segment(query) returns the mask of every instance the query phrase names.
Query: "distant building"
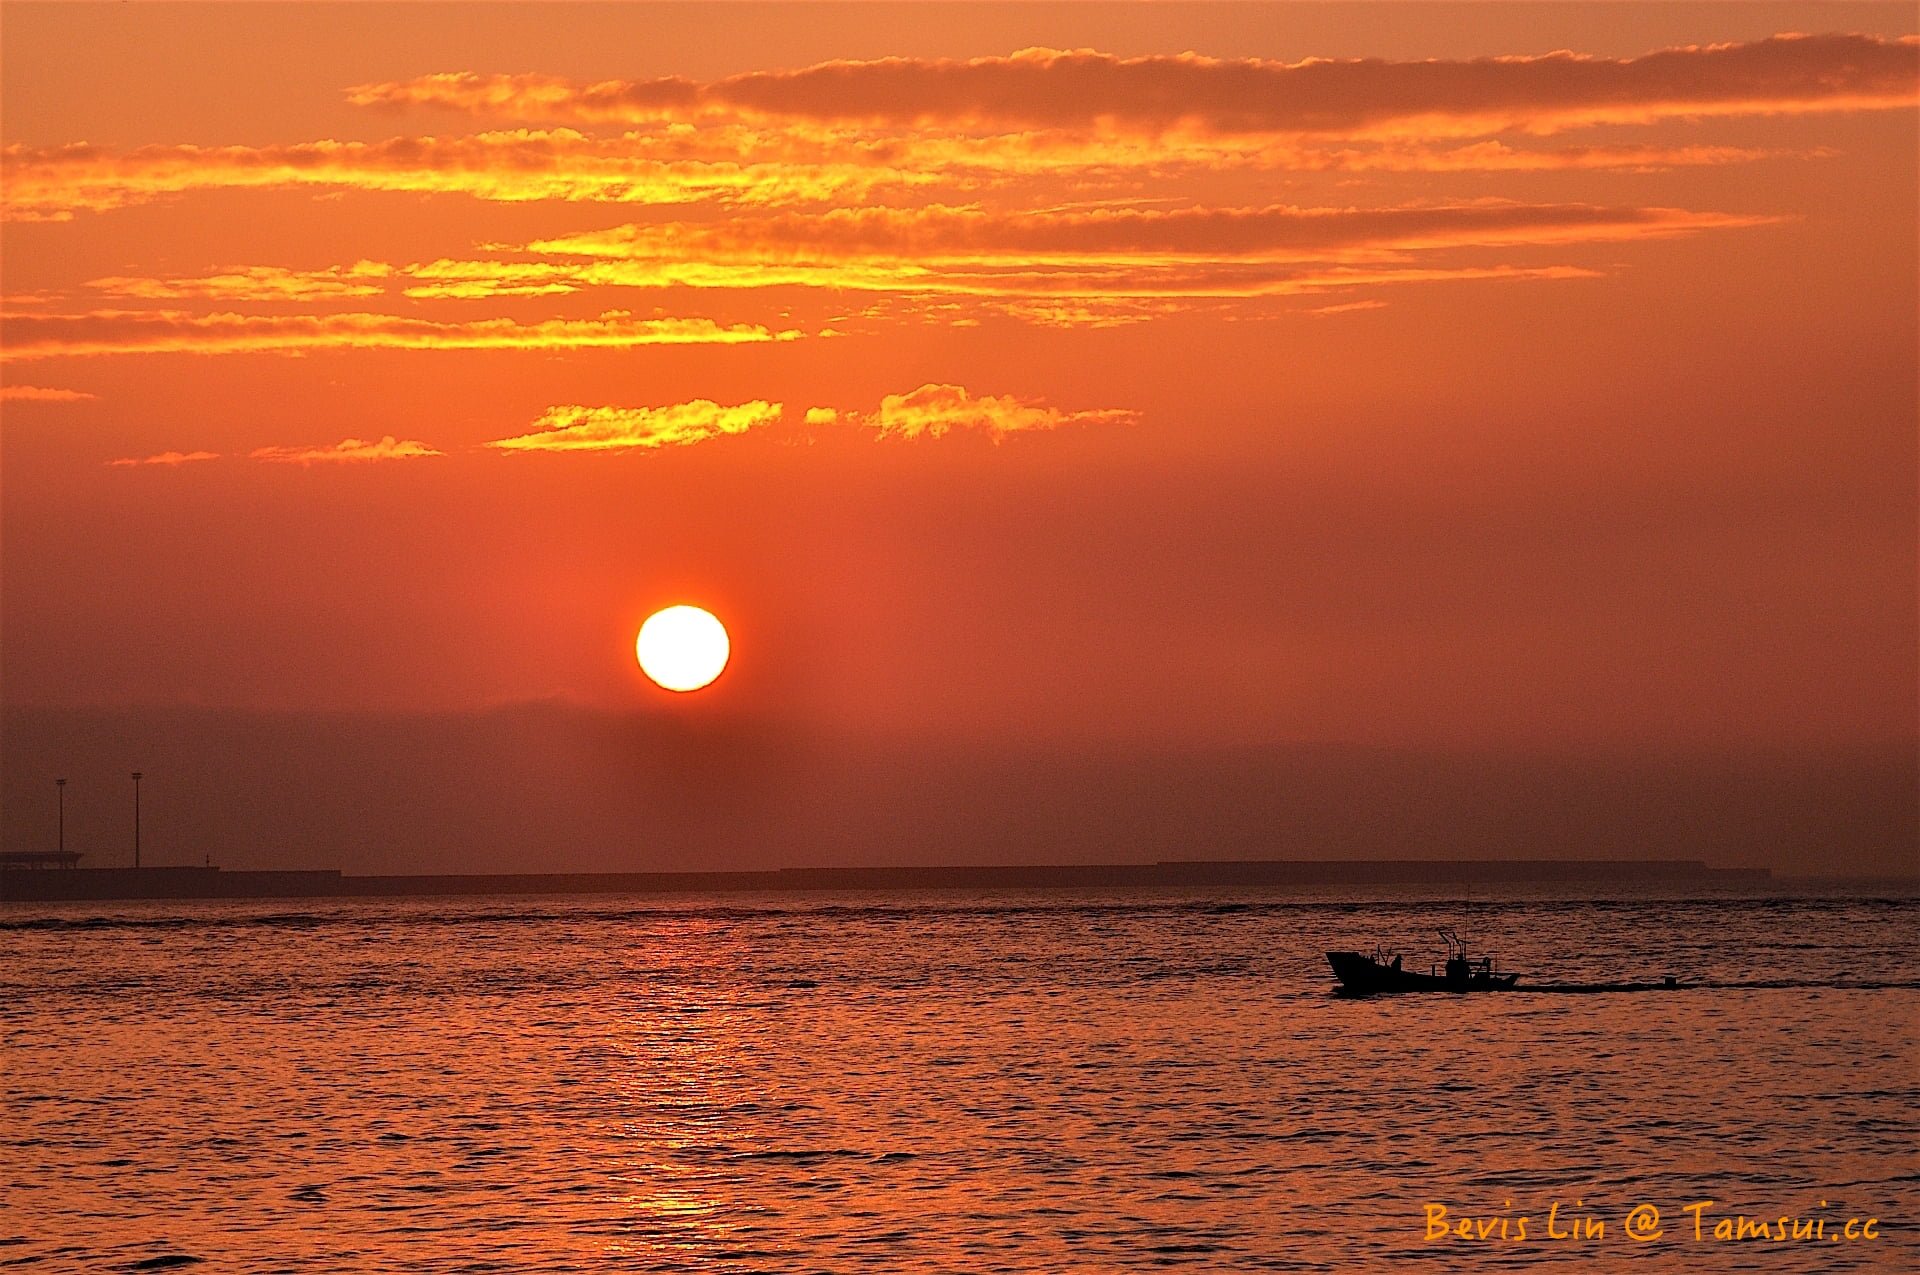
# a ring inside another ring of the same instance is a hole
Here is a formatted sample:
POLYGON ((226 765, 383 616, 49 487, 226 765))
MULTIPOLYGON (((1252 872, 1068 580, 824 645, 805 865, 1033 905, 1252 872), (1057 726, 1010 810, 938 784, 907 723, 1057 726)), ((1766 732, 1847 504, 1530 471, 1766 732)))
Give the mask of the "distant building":
POLYGON ((81 852, 57 850, 53 851, 10 851, 0 852, 0 871, 19 870, 34 870, 60 868, 70 869, 75 867, 82 856, 81 852))

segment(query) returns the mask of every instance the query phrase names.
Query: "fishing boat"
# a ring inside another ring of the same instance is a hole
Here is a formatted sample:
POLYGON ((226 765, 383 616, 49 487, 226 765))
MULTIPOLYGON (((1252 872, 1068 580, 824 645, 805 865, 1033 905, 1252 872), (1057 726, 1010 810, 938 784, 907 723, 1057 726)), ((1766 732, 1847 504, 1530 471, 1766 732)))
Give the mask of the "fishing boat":
POLYGON ((1377 949, 1370 955, 1349 951, 1330 951, 1325 954, 1340 984, 1339 993, 1351 996, 1412 992, 1449 992, 1456 993, 1511 990, 1520 976, 1517 972, 1498 972, 1491 957, 1470 958, 1465 941, 1451 929, 1438 931, 1447 947, 1444 965, 1430 965, 1426 972, 1404 968, 1401 955, 1377 949))

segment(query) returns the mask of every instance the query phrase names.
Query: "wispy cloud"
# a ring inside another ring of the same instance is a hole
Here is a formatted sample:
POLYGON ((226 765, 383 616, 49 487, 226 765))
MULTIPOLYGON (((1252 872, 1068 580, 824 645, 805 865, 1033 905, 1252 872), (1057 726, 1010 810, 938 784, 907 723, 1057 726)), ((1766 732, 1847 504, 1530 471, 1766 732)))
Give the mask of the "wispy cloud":
POLYGON ((394 269, 386 264, 363 260, 349 266, 310 270, 264 265, 233 267, 207 276, 170 278, 110 276, 90 280, 87 287, 110 295, 150 300, 209 299, 229 302, 248 301, 296 301, 354 299, 381 295, 386 290, 382 282, 394 269))
MULTIPOLYGON (((701 399, 657 407, 587 406, 552 406, 534 422, 534 431, 490 442, 486 446, 506 451, 604 452, 677 447, 781 425, 784 418, 783 404, 762 399, 729 406, 701 399)), ((977 433, 996 440, 1011 434, 1071 426, 1133 423, 1139 413, 1123 409, 1060 410, 1039 400, 1003 395, 975 395, 957 385, 928 383, 906 394, 887 395, 872 412, 815 405, 804 410, 804 425, 818 429, 860 429, 896 439, 937 438, 955 432, 977 433)))
POLYGON ((185 464, 220 459, 219 453, 204 451, 183 452, 177 451, 168 451, 142 457, 117 458, 106 463, 111 467, 129 467, 152 466, 175 467, 185 464))
POLYGON ((783 412, 781 403, 758 400, 730 406, 703 399, 660 407, 558 406, 547 409, 534 423, 536 432, 492 441, 488 446, 508 451, 597 451, 664 448, 685 445, 778 423, 783 412))
POLYGON ((1341 139, 1335 143, 1281 145, 1258 135, 1181 135, 1160 139, 1149 153, 1127 139, 1048 132, 979 137, 919 131, 891 136, 861 125, 832 128, 793 124, 774 131, 740 126, 663 126, 658 133, 595 140, 570 131, 449 138, 395 138, 383 143, 314 142, 262 147, 149 146, 121 152, 86 144, 0 147, 0 215, 15 221, 61 221, 199 191, 262 189, 464 195, 488 201, 780 207, 872 198, 883 190, 984 189, 1044 176, 1072 175, 1086 185, 1110 185, 1201 170, 1336 172, 1508 172, 1580 169, 1653 169, 1731 164, 1804 153, 1728 146, 1624 145, 1527 149, 1493 141, 1442 147, 1404 139, 1341 139))
POLYGON ((86 143, 0 146, 0 212, 14 220, 61 220, 205 189, 280 189, 461 194, 482 200, 788 206, 871 199, 882 189, 974 189, 1069 171, 1085 183, 1125 182, 1187 169, 1342 171, 1510 171, 1668 167, 1747 162, 1779 152, 1737 146, 1607 145, 1545 149, 1499 144, 1451 145, 1460 139, 1550 134, 1581 126, 1729 116, 1892 109, 1920 100, 1920 43, 1862 35, 1815 35, 1662 50, 1638 58, 1606 59, 1571 53, 1465 60, 1226 60, 1187 54, 1125 58, 1092 50, 1033 50, 963 61, 896 58, 746 74, 703 84, 677 78, 577 84, 547 76, 456 73, 356 87, 349 99, 374 107, 433 106, 486 117, 626 126, 618 135, 592 136, 571 127, 502 129, 457 136, 397 136, 374 142, 327 139, 260 146, 147 145, 123 150, 86 143))
MULTIPOLYGON (((929 383, 905 394, 885 396, 876 410, 865 414, 834 410, 832 421, 863 426, 884 437, 912 438, 937 438, 953 432, 976 432, 998 440, 1010 434, 1078 425, 1126 424, 1138 421, 1139 413, 1124 409, 1062 410, 1034 400, 1004 395, 974 395, 959 385, 929 383)), ((809 419, 821 408, 808 411, 809 419)))
POLYGON ((1767 224, 1779 218, 1669 208, 1527 204, 1485 199, 1463 204, 1376 208, 1117 208, 1015 213, 948 207, 838 209, 819 215, 727 219, 723 222, 631 225, 537 241, 526 249, 544 259, 432 265, 424 272, 458 279, 462 295, 486 295, 488 289, 687 286, 713 288, 791 287, 991 298, 1043 298, 1054 304, 1073 298, 1257 298, 1328 289, 1465 279, 1508 280, 1593 277, 1590 266, 1447 261, 1432 255, 1460 249, 1562 248, 1677 236, 1767 224))
POLYGON ((364 440, 350 437, 330 446, 272 446, 257 448, 249 453, 249 459, 274 463, 290 463, 303 465, 344 463, 352 464, 437 457, 445 454, 422 442, 398 439, 391 434, 377 440, 364 440))
POLYGON ((31 385, 0 385, 0 401, 74 402, 92 400, 96 398, 95 394, 68 389, 43 387, 31 385))
POLYGON ((833 61, 791 71, 752 72, 709 82, 664 78, 578 84, 550 76, 453 73, 355 87, 348 100, 373 107, 435 106, 484 116, 581 122, 685 119, 714 114, 904 125, 953 124, 1007 129, 1095 128, 1156 132, 1185 128, 1221 133, 1444 137, 1516 131, 1543 133, 1602 123, 1646 123, 1666 118, 1891 108, 1912 103, 1920 86, 1915 40, 1833 34, 1781 35, 1752 42, 1664 49, 1635 58, 1607 59, 1570 52, 1463 60, 1310 59, 1296 63, 1252 59, 1224 60, 1191 53, 1125 58, 1092 50, 1026 49, 1005 57, 833 61))
POLYGON ((1311 308, 1308 313, 1316 315, 1334 315, 1383 308, 1388 304, 1381 300, 1369 299, 1311 308))
MULTIPOLYGON (((1150 317, 1178 298, 1258 298, 1321 290, 1462 279, 1505 280, 1593 277, 1590 267, 1451 263, 1431 254, 1478 248, 1557 248, 1694 234, 1766 224, 1779 218, 1660 207, 1538 204, 1488 199, 1455 204, 1376 207, 1144 207, 1130 204, 1021 212, 942 206, 845 208, 811 216, 784 215, 632 224, 499 248, 493 258, 390 264, 367 261, 305 273, 276 267, 238 267, 205 277, 96 280, 129 295, 159 298, 245 294, 262 285, 284 298, 324 297, 345 284, 416 300, 466 300, 676 287, 730 289, 801 288, 997 298, 1006 314, 1056 326, 1095 326, 1150 317), (1096 312, 1091 303, 1125 298, 1144 303, 1096 312)), ((479 339, 463 328, 440 325, 426 329, 370 330, 364 343, 404 340, 431 346, 479 339)), ((371 316, 338 316, 336 326, 372 327, 371 316)), ((503 338, 539 344, 539 334, 503 338)))
POLYGON ((533 242, 530 251, 561 256, 609 257, 650 264, 707 262, 735 257, 761 262, 770 268, 821 261, 840 263, 865 257, 985 263, 1159 259, 1187 261, 1220 259, 1327 260, 1353 250, 1387 252, 1469 246, 1560 245, 1660 237, 1768 223, 1778 218, 1659 207, 1544 204, 1489 199, 1463 203, 1370 208, 1293 206, 1149 208, 1122 206, 1081 210, 1009 213, 951 206, 837 208, 822 214, 633 225, 533 242))
POLYGON ((805 151, 780 159, 785 143, 761 147, 750 136, 691 140, 674 130, 597 139, 564 129, 547 132, 520 130, 456 137, 397 137, 380 142, 320 141, 264 146, 151 145, 121 151, 85 143, 51 146, 8 145, 0 149, 0 208, 12 220, 59 221, 193 191, 224 189, 299 189, 456 194, 500 202, 555 201, 674 204, 708 201, 732 204, 791 203, 864 196, 880 185, 925 182, 881 162, 833 160, 805 151))
POLYGON ((80 314, 6 316, 0 327, 5 336, 0 358, 10 361, 79 356, 168 353, 222 354, 239 353, 297 354, 335 349, 523 349, 621 348, 665 344, 725 344, 793 339, 799 332, 776 332, 751 324, 723 325, 705 318, 635 318, 616 310, 590 320, 557 319, 525 324, 502 318, 457 323, 366 313, 314 315, 195 314, 177 311, 99 310, 80 314))
POLYGON ((1296 171, 1440 173, 1481 173, 1622 170, 1641 172, 1750 163, 1772 159, 1829 159, 1833 152, 1820 148, 1800 151, 1719 145, 1666 145, 1642 144, 1546 147, 1522 147, 1491 139, 1454 146, 1387 144, 1357 147, 1302 148, 1291 153, 1285 161, 1271 166, 1296 171))

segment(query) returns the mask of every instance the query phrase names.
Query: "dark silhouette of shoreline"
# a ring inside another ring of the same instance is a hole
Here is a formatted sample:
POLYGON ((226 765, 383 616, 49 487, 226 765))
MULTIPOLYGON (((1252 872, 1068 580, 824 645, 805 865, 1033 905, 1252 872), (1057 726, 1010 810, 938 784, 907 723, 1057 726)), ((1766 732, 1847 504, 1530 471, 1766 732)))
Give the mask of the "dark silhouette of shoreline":
POLYGON ((1727 886, 1762 884, 1773 879, 1768 868, 1715 868, 1699 860, 1468 860, 1250 861, 1167 861, 1134 864, 889 867, 807 867, 765 871, 386 875, 347 875, 338 870, 227 871, 214 866, 16 870, 0 873, 0 903, 100 900, 477 895, 546 895, 963 889, 1064 889, 1598 883, 1727 886))

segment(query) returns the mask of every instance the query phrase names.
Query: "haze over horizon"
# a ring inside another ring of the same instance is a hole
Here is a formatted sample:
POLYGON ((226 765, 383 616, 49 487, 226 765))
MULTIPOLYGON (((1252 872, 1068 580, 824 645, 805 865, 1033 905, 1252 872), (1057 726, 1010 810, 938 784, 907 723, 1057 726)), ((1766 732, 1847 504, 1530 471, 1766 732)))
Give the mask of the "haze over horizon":
POLYGON ((1633 6, 1107 6, 628 7, 569 23, 566 6, 197 8, 9 5, 5 40, 0 564, 0 834, 10 850, 52 844, 54 777, 68 777, 68 843, 104 866, 124 853, 128 770, 145 771, 153 860, 380 871, 657 869, 1210 857, 1694 857, 1791 873, 1889 873, 1920 865, 1920 49, 1911 5, 1633 6), (640 621, 680 601, 709 607, 731 631, 733 659, 713 686, 678 697, 647 683, 632 658, 640 621))

